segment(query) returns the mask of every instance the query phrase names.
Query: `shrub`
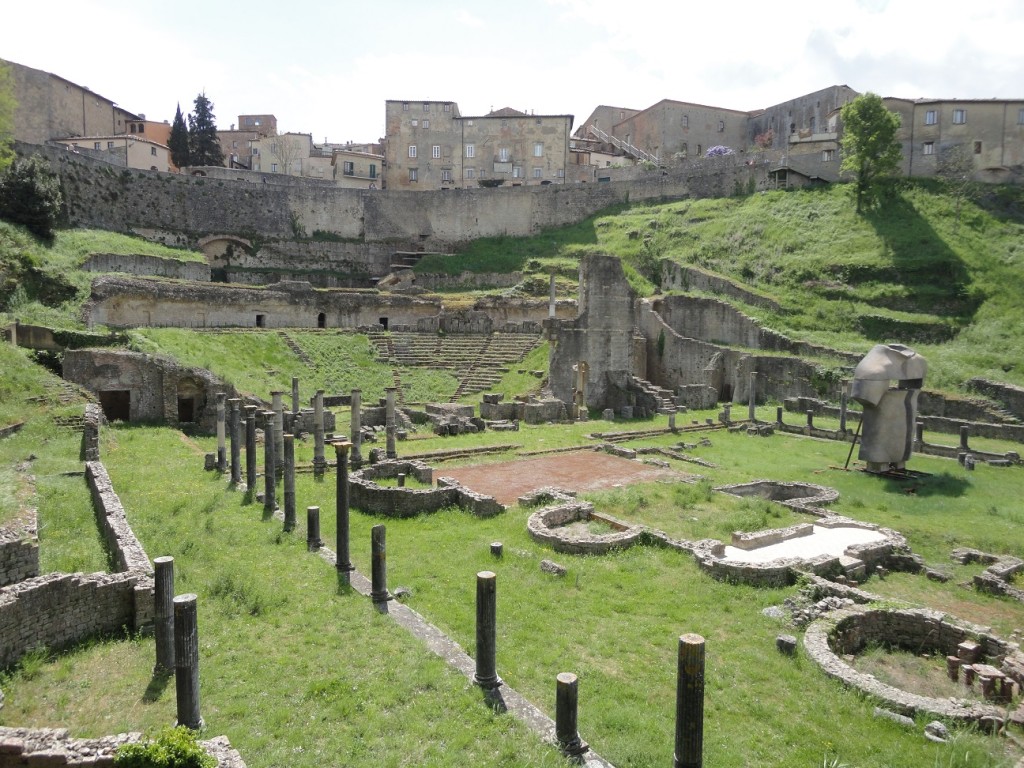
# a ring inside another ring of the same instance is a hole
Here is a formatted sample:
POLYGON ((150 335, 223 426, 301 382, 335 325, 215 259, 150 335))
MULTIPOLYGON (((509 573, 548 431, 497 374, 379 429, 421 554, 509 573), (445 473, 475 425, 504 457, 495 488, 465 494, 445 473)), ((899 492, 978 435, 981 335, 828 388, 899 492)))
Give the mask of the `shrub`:
POLYGON ((217 760, 206 752, 198 742, 195 734, 184 726, 162 730, 156 738, 148 741, 123 745, 116 750, 114 765, 120 768, 214 768, 217 764, 217 760))
POLYGON ((16 159, 0 177, 0 218, 22 225, 40 238, 51 239, 63 203, 59 179, 53 174, 45 160, 37 156, 16 159))

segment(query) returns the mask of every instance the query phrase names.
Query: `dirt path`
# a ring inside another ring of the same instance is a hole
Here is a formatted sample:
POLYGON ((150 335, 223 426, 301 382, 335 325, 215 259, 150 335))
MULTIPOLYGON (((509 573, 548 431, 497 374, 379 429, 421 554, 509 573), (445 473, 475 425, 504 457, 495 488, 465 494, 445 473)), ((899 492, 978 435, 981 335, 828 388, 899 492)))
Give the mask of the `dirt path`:
POLYGON ((671 470, 642 464, 638 462, 595 451, 583 450, 503 463, 435 469, 435 476, 451 477, 472 490, 493 496, 504 505, 515 504, 519 496, 537 488, 555 486, 571 490, 582 491, 671 478, 683 479, 686 475, 671 470))

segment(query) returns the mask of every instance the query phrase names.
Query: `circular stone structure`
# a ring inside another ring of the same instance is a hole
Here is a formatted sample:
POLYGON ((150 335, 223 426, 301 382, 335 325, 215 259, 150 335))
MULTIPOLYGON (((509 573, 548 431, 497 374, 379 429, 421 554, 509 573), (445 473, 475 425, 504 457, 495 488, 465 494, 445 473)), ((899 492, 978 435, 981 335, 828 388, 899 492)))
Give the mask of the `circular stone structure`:
POLYGON ((809 624, 803 640, 807 655, 821 667, 826 674, 881 701, 890 709, 909 716, 923 713, 960 722, 976 722, 989 717, 1003 719, 1006 707, 947 697, 929 697, 911 693, 881 682, 872 675, 856 670, 843 660, 841 656, 859 653, 870 643, 921 653, 933 653, 956 657, 960 643, 971 641, 978 643, 982 656, 993 666, 1002 665, 1011 677, 1020 676, 1024 669, 1024 658, 1014 646, 991 635, 987 629, 960 620, 941 612, 924 609, 889 610, 862 606, 856 606, 835 612, 809 624))
POLYGON ((645 530, 644 526, 630 525, 609 516, 595 514, 593 504, 573 500, 546 507, 533 513, 529 518, 527 524, 529 535, 536 541, 549 546, 558 552, 570 554, 604 554, 611 550, 628 548, 636 543, 645 530), (585 524, 591 520, 606 524, 614 529, 612 533, 598 534, 590 533, 585 524))

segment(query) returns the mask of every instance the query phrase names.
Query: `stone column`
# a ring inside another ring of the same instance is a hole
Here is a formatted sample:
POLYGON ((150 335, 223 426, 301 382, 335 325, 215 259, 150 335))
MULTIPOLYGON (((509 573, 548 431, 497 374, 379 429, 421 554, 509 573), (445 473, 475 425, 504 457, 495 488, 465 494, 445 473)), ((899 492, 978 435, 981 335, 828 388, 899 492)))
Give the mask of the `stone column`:
POLYGON ((233 398, 228 401, 229 409, 230 460, 231 482, 235 486, 241 483, 241 466, 240 462, 241 454, 240 409, 240 399, 233 398))
POLYGON ((203 721, 200 714, 199 668, 199 650, 197 612, 197 596, 193 594, 185 594, 173 598, 174 613, 175 669, 177 716, 177 723, 195 731, 203 727, 203 721))
POLYGON ((571 673, 558 673, 556 680, 556 740, 560 749, 564 755, 575 757, 588 751, 589 746, 580 739, 578 732, 578 679, 576 675, 571 673))
POLYGON ((294 435, 287 434, 283 436, 284 448, 284 531, 289 532, 295 529, 296 523, 295 474, 294 435))
POLYGON ((677 431, 676 430, 676 409, 672 408, 668 415, 668 429, 673 432, 677 431))
POLYGON ((275 469, 276 463, 276 452, 274 428, 275 415, 273 411, 263 411, 264 439, 264 481, 265 485, 264 498, 264 512, 272 515, 276 508, 276 473, 275 469))
POLYGON ((324 390, 320 389, 316 393, 313 399, 314 419, 314 452, 313 465, 316 476, 321 477, 326 466, 325 451, 324 406, 324 390))
POLYGON ((174 608, 174 558, 169 556, 154 558, 155 584, 155 597, 154 628, 156 651, 155 675, 165 675, 173 673, 175 669, 174 608))
POLYGON ((783 416, 784 410, 782 406, 777 406, 776 417, 776 423, 781 427, 783 424, 783 416))
POLYGON ((960 443, 959 449, 963 451, 969 451, 970 449, 968 444, 969 440, 969 426, 965 425, 961 425, 959 429, 960 443))
POLYGON ((556 318, 556 275, 553 271, 550 276, 549 291, 549 310, 548 317, 552 319, 556 318))
POLYGON ((376 603, 381 603, 393 599, 387 588, 386 561, 386 527, 382 524, 377 524, 371 530, 371 599, 376 603))
POLYGON ((362 466, 361 445, 361 389, 353 389, 351 393, 351 427, 350 431, 351 441, 351 469, 357 470, 362 466))
POLYGON ((272 433, 275 444, 275 457, 276 459, 275 470, 280 470, 283 466, 283 414, 284 410, 283 401, 283 391, 271 391, 272 399, 272 410, 274 415, 272 433))
POLYGON ((350 494, 348 473, 347 452, 349 448, 349 443, 342 441, 334 443, 337 465, 336 504, 336 568, 342 580, 347 584, 350 579, 350 575, 354 568, 350 560, 350 533, 349 529, 350 503, 350 494))
POLYGON ((397 458, 396 445, 396 421, 395 408, 397 387, 388 387, 385 389, 386 395, 386 455, 387 459, 393 459, 397 458))
POLYGON ((257 407, 253 405, 244 406, 246 426, 246 485, 250 495, 255 493, 257 476, 256 433, 256 417, 257 407))
POLYGON ((702 768, 705 641, 701 635, 689 633, 679 637, 676 710, 675 747, 672 768, 702 768))
POLYGON ((476 609, 476 667, 473 682, 485 689, 495 689, 503 683, 496 673, 496 573, 488 571, 477 572, 476 609))
POLYGON ((225 406, 226 394, 222 392, 216 393, 216 417, 217 453, 217 472, 224 473, 227 469, 227 464, 225 416, 226 407, 225 406))
POLYGON ((756 424, 756 396, 757 372, 753 371, 749 373, 748 394, 748 419, 752 424, 756 424))
POLYGON ((916 450, 919 452, 923 452, 924 444, 924 423, 920 421, 915 422, 916 442, 916 450))
MULTIPOLYGON (((291 382, 292 406, 292 410, 293 418, 298 416, 300 408, 299 395, 299 377, 292 377, 291 382)), ((292 430, 293 434, 297 431, 293 423, 292 430)))
POLYGON ((807 421, 806 425, 808 429, 813 429, 814 425, 813 423, 814 412, 811 408, 806 411, 806 417, 807 421))
POLYGON ((318 551, 323 545, 320 533, 320 506, 309 506, 307 509, 307 547, 308 551, 318 551))

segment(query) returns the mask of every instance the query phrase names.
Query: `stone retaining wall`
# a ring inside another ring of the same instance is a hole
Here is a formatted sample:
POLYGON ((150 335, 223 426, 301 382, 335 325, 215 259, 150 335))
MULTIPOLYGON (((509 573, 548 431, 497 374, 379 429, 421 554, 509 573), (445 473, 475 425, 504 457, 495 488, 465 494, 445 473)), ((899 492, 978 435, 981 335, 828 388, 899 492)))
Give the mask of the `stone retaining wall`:
POLYGON ((98 461, 100 456, 99 451, 99 440, 100 428, 104 419, 102 409, 99 404, 90 402, 86 404, 84 414, 82 444, 82 453, 85 461, 98 461))
MULTIPOLYGON (((143 735, 136 732, 120 734, 93 739, 73 739, 66 729, 38 728, 13 728, 0 726, 0 768, 58 768, 62 766, 88 766, 96 768, 113 766, 115 750, 123 744, 139 742, 143 735)), ((231 747, 227 738, 223 736, 199 742, 208 753, 217 759, 218 768, 245 768, 245 764, 238 752, 231 747)))
POLYGON ((211 278, 210 266, 205 262, 188 261, 137 254, 126 254, 95 253, 89 256, 80 269, 87 272, 115 272, 143 276, 152 276, 195 281, 209 282, 211 278))
POLYGON ((37 576, 39 572, 39 554, 37 532, 37 512, 34 508, 22 510, 18 517, 0 529, 0 586, 4 586, 37 576))
POLYGON ((1017 418, 1024 419, 1024 388, 1013 385, 990 381, 976 376, 967 382, 968 388, 972 389, 998 401, 1017 418))
POLYGON ((957 644, 969 639, 978 641, 985 656, 996 666, 1012 655, 1010 646, 989 634, 985 629, 959 621, 943 613, 924 609, 884 610, 851 607, 811 623, 804 636, 804 646, 809 657, 829 675, 883 702, 888 708, 909 716, 921 713, 962 722, 974 722, 986 717, 1004 718, 1004 709, 996 706, 948 698, 933 698, 907 692, 882 683, 873 676, 856 670, 841 659, 840 655, 859 652, 870 641, 917 652, 933 651, 945 655, 957 655, 957 644))

